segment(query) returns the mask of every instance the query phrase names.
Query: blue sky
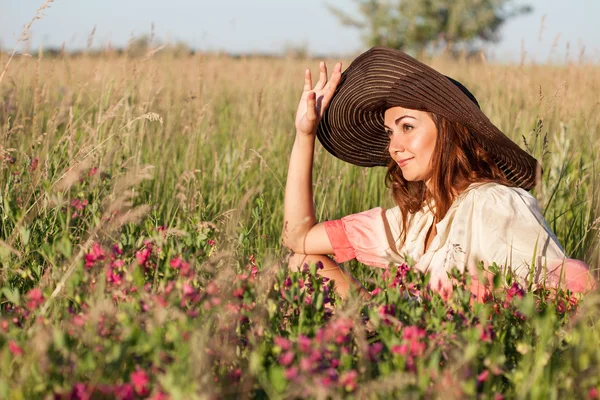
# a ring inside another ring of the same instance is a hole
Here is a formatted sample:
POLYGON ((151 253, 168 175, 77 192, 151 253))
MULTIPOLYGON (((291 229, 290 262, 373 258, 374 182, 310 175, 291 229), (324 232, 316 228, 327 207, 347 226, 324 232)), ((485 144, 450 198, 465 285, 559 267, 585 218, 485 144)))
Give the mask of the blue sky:
MULTIPOLYGON (((63 43, 70 49, 85 47, 90 33, 96 25, 94 47, 105 46, 109 41, 115 46, 125 45, 131 36, 149 33, 153 22, 157 36, 164 41, 182 40, 199 50, 221 50, 239 53, 258 51, 277 53, 289 45, 305 45, 310 52, 320 54, 347 54, 364 50, 358 31, 340 25, 325 7, 325 0, 100 0, 55 0, 42 19, 35 22, 32 28, 31 47, 58 47, 63 43)), ((600 14, 600 0, 514 0, 520 4, 526 2, 534 7, 534 13, 510 21, 502 28, 502 42, 488 49, 493 58, 502 61, 519 60, 523 43, 528 60, 544 61, 550 58, 556 61, 564 60, 568 41, 570 58, 576 58, 584 45, 586 55, 596 61, 600 61, 600 32, 598 18, 600 14), (541 41, 539 35, 542 15, 546 15, 541 41), (551 52, 553 41, 560 34, 555 50, 551 52)), ((0 36, 2 49, 12 49, 23 27, 31 18, 43 0, 0 0, 0 36)), ((356 14, 356 3, 351 0, 329 0, 327 2, 356 14)))

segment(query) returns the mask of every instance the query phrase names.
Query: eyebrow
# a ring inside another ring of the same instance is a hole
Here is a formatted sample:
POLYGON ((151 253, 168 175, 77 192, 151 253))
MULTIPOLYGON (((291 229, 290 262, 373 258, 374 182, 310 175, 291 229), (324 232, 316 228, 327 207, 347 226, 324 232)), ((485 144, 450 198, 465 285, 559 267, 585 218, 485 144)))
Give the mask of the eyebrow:
MULTIPOLYGON (((398 125, 400 121, 404 118, 409 117, 407 118, 412 118, 416 120, 416 118, 412 116, 408 115, 403 115, 395 120, 394 123, 396 125, 398 125)), ((388 129, 392 129, 385 125, 384 123, 384 127, 388 129)))

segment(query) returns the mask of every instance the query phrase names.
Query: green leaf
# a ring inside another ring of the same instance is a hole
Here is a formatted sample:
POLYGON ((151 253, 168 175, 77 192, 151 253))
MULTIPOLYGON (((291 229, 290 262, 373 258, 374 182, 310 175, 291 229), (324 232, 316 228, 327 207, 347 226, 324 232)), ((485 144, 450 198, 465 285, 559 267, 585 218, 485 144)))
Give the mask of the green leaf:
POLYGON ((2 288, 2 292, 9 301, 15 305, 18 306, 20 305, 20 295, 19 290, 15 288, 13 289, 6 287, 2 288))
POLYGON ((283 368, 279 366, 274 366, 269 369, 269 379, 274 388, 277 392, 282 393, 285 389, 287 385, 287 381, 286 381, 283 368))
POLYGON ((29 243, 30 237, 30 230, 25 227, 26 226, 22 226, 19 228, 19 232, 21 236, 22 245, 25 246, 29 243))

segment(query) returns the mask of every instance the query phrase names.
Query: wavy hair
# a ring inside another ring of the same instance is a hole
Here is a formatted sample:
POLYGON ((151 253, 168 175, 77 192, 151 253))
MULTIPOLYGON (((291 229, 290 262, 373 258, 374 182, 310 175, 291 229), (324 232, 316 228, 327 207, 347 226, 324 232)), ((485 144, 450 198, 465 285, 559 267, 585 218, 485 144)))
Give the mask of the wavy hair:
POLYGON ((432 166, 431 189, 430 191, 423 181, 408 181, 404 179, 401 169, 394 160, 390 162, 386 176, 386 185, 391 188, 393 197, 401 212, 402 218, 402 228, 401 243, 405 243, 409 216, 421 210, 426 206, 430 207, 437 221, 441 221, 445 216, 454 201, 470 184, 478 182, 494 182, 508 186, 514 186, 495 163, 492 157, 477 141, 467 128, 458 123, 451 122, 443 117, 432 113, 428 113, 433 120, 437 129, 437 139, 431 161, 432 166))

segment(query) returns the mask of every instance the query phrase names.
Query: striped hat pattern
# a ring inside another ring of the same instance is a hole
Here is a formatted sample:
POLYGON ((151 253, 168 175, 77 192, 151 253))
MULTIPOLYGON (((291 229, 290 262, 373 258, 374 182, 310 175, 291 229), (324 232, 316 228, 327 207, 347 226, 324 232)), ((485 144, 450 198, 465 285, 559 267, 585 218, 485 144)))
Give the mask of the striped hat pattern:
POLYGON ((355 59, 343 73, 335 93, 317 129, 317 136, 327 151, 341 160, 360 166, 387 166, 391 160, 388 150, 389 139, 384 127, 384 114, 387 109, 396 106, 435 113, 450 121, 459 123, 466 127, 476 140, 491 156, 510 182, 528 191, 535 186, 537 175, 541 169, 537 161, 499 130, 481 110, 474 96, 459 82, 438 72, 401 51, 382 47, 373 47, 355 59))

